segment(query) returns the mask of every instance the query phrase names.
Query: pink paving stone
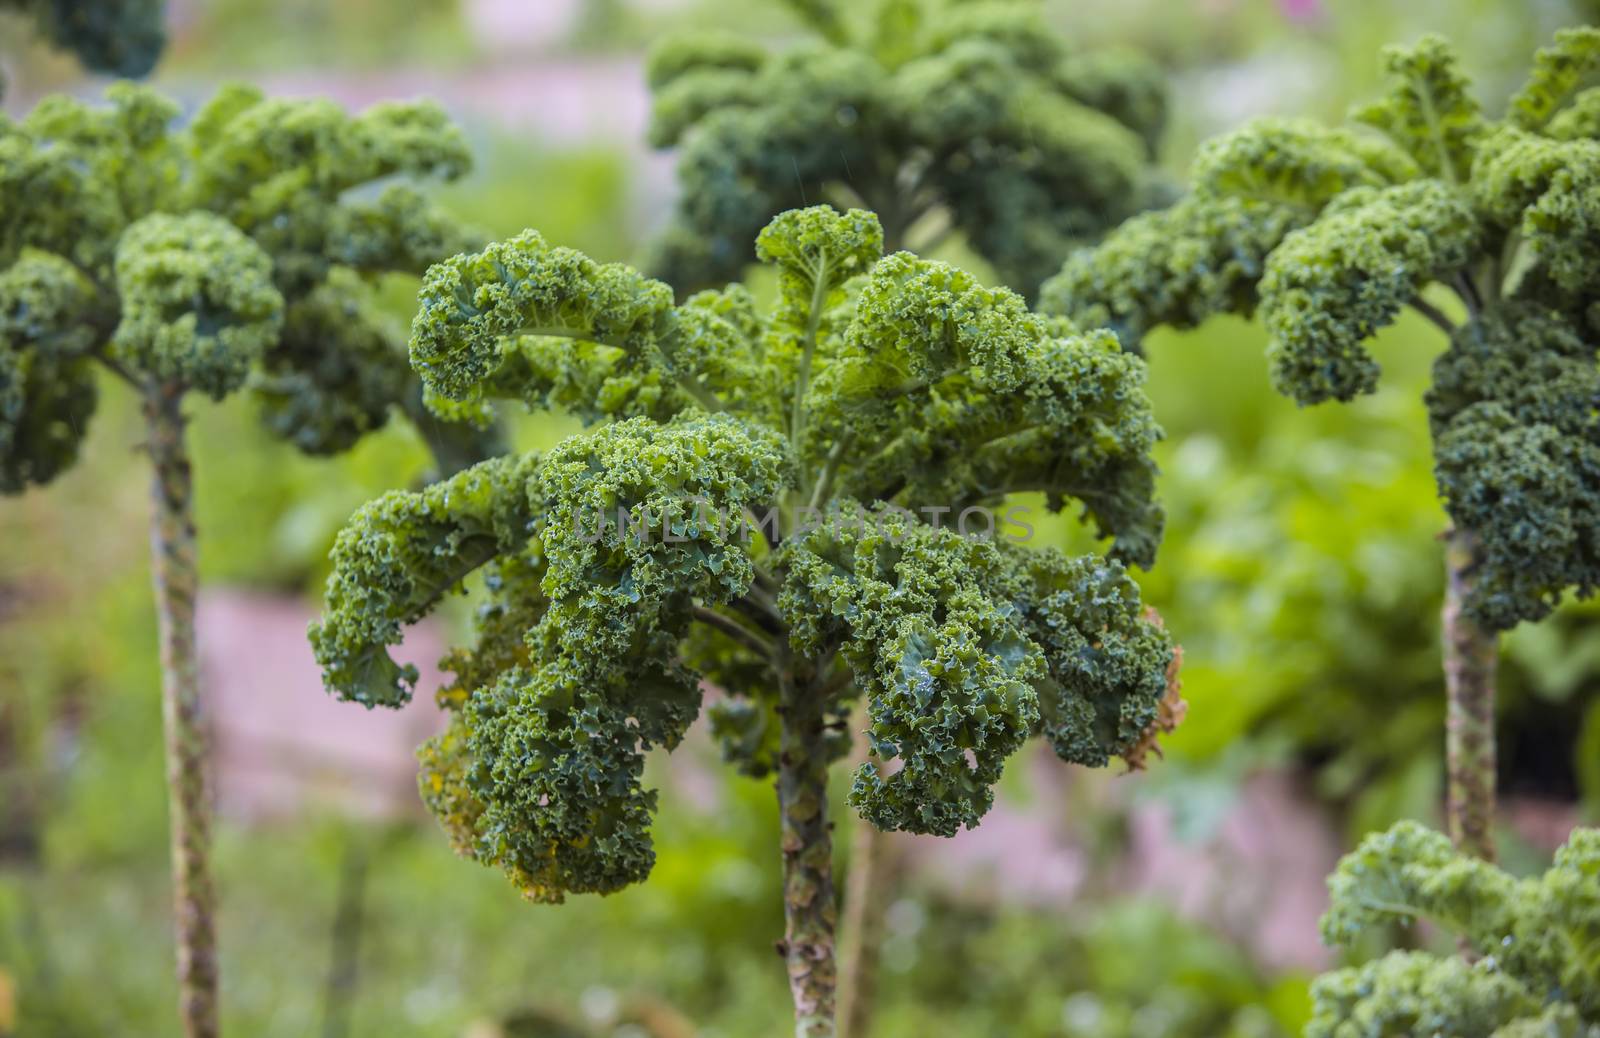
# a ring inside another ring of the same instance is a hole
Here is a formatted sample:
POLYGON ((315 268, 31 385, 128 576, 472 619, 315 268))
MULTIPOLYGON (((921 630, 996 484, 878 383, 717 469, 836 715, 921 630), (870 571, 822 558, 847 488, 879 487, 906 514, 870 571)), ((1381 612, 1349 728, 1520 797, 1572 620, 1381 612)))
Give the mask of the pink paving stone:
POLYGON ((215 741, 216 783, 219 809, 225 816, 255 822, 321 809, 376 817, 420 816, 423 811, 415 789, 415 747, 444 726, 430 692, 440 684, 435 664, 444 648, 436 626, 426 622, 411 629, 395 658, 416 664, 422 672, 418 697, 399 711, 340 702, 324 691, 305 633, 316 612, 299 600, 229 589, 207 589, 201 594, 197 626, 203 692, 215 741))

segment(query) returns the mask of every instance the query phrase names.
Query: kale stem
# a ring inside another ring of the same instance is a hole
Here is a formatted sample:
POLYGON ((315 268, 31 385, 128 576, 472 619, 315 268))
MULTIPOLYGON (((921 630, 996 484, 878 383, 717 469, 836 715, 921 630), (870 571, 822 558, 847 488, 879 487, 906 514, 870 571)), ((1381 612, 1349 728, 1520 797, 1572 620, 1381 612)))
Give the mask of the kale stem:
POLYGON ((842 459, 849 448, 854 436, 847 432, 836 441, 825 460, 824 466, 810 498, 809 506, 812 511, 818 511, 828 499, 842 459))
POLYGON ((813 278, 813 290, 807 324, 802 343, 802 356, 798 367, 791 424, 791 441, 796 457, 801 455, 806 418, 805 401, 811 367, 827 291, 829 274, 827 257, 825 253, 820 256, 813 278))
POLYGON ((1457 329, 1455 324, 1440 310, 1419 296, 1410 300, 1410 306, 1418 313, 1440 328, 1448 336, 1453 337, 1457 329))
POLYGON ((695 619, 720 631, 766 658, 776 658, 776 648, 773 642, 729 617, 705 606, 696 605, 691 607, 691 613, 695 619))
POLYGON ((824 744, 827 732, 823 699, 807 693, 810 683, 794 673, 795 659, 780 667, 779 686, 780 747, 776 786, 781 818, 785 936, 780 948, 786 963, 795 1010, 795 1038, 834 1038, 836 985, 835 936, 837 912, 833 882, 831 830, 827 815, 827 756, 824 744))
POLYGON ((185 421, 181 411, 182 387, 175 383, 150 384, 145 391, 145 416, 154 471, 152 485, 152 572, 160 632, 162 683, 180 1017, 185 1038, 214 1038, 218 1033, 218 976, 215 928, 215 899, 210 860, 210 803, 207 786, 207 734, 202 712, 195 635, 195 619, 198 579, 191 468, 184 441, 185 421))
POLYGON ((1496 857, 1493 827, 1495 811, 1497 769, 1494 708, 1498 647, 1496 634, 1477 623, 1466 611, 1465 604, 1475 585, 1478 562, 1476 537, 1459 529, 1449 533, 1446 544, 1447 587, 1442 617, 1443 649, 1447 699, 1446 735, 1448 784, 1448 828, 1458 849, 1493 863, 1496 857))

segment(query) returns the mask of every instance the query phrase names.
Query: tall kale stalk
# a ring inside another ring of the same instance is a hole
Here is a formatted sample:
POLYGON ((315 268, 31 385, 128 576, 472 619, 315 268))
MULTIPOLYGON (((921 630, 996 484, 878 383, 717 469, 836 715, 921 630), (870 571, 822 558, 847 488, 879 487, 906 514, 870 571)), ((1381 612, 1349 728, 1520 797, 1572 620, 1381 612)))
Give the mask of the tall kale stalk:
POLYGON ((214 879, 211 874, 207 735, 196 655, 197 543, 184 405, 193 393, 217 400, 251 385, 270 429, 311 453, 343 451, 415 392, 402 346, 371 309, 368 279, 385 272, 415 271, 461 247, 464 238, 410 186, 394 185, 368 202, 344 201, 349 189, 391 177, 457 177, 468 165, 460 135, 432 105, 383 105, 354 118, 324 102, 274 102, 243 86, 224 89, 183 131, 172 130, 177 106, 150 91, 122 83, 110 89, 107 108, 52 96, 20 123, 0 119, 0 197, 29 200, 0 227, 0 492, 15 494, 54 479, 74 463, 97 401, 100 371, 125 384, 141 399, 152 471, 152 568, 160 637, 180 1009, 184 1035, 209 1038, 219 1030, 214 879))
POLYGON ((1426 394, 1439 490, 1452 525, 1445 538, 1446 593, 1442 624, 1447 707, 1448 827, 1460 849, 1492 861, 1495 786, 1494 683, 1498 635, 1520 622, 1543 619, 1569 589, 1588 596, 1600 582, 1600 369, 1595 362, 1600 323, 1592 286, 1600 270, 1600 90, 1600 29, 1573 29, 1559 33, 1499 121, 1482 114, 1444 41, 1434 37, 1386 55, 1394 86, 1385 98, 1354 113, 1354 128, 1329 128, 1302 120, 1264 119, 1207 144, 1194 163, 1192 193, 1168 209, 1133 218, 1098 247, 1075 254, 1043 291, 1043 308, 1135 338, 1154 326, 1192 327, 1216 312, 1258 313, 1271 336, 1269 359, 1276 386, 1302 404, 1351 399, 1376 388, 1380 368, 1364 344, 1407 307, 1435 325, 1449 339, 1426 394))
POLYGON ((392 492, 360 509, 336 542, 324 616, 310 636, 331 692, 369 707, 405 704, 419 675, 387 654, 403 630, 483 569, 476 644, 446 657, 455 679, 437 694, 451 725, 422 748, 421 792, 460 854, 502 869, 529 900, 557 903, 570 893, 609 893, 647 877, 655 858, 649 833, 658 795, 641 783, 646 750, 675 747, 701 710, 703 683, 724 691, 706 710, 729 764, 775 782, 780 816, 786 963, 800 1038, 836 1034, 836 904, 828 798, 829 765, 851 752, 848 717, 864 703, 869 751, 854 769, 848 804, 876 828, 951 835, 983 817, 1007 758, 1039 734, 1066 760, 1094 767, 1139 752, 1174 719, 1170 637, 1146 615, 1121 559, 1149 565, 1161 534, 1150 449, 1159 434, 1142 389, 1143 365, 1105 332, 1080 335, 1064 321, 1036 318, 1013 292, 987 289, 961 270, 903 253, 882 257, 882 230, 873 214, 821 207, 782 213, 759 235, 756 254, 779 274, 778 303, 764 314, 741 284, 675 301, 672 288, 620 264, 601 265, 530 232, 435 266, 425 278, 410 349, 435 411, 450 418, 477 415, 496 396, 573 412, 589 426, 546 453, 496 458, 417 493, 392 492), (1054 510, 1076 501, 1111 543, 1111 554, 1075 557, 1019 545, 986 521, 1012 492, 1042 491, 1054 510))

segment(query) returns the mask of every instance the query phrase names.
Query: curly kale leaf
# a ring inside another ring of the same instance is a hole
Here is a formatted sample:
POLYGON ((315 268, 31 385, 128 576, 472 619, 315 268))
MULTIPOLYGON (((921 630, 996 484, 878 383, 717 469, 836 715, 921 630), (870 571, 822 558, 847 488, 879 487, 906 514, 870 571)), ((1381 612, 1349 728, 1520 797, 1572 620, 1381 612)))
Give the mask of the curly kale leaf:
POLYGON ((49 253, 26 252, 12 267, 0 271, 0 492, 13 495, 31 485, 47 483, 74 462, 97 401, 95 382, 86 355, 106 332, 107 322, 98 312, 93 286, 73 265, 49 253))
POLYGON ((1105 766, 1114 755, 1136 764, 1136 749, 1152 737, 1162 704, 1172 689, 1175 646, 1158 621, 1144 609, 1137 586, 1119 563, 1090 556, 1070 557, 1048 550, 1014 555, 1029 584, 1020 608, 1021 628, 1042 651, 1048 677, 1037 685, 1042 729, 1060 759, 1090 767, 1105 766))
POLYGON ((1493 136, 1481 150, 1472 183, 1476 205, 1496 227, 1519 235, 1533 265, 1566 293, 1582 297, 1594 278, 1596 249, 1600 249, 1600 158, 1600 142, 1589 140, 1558 141, 1506 129, 1493 136))
POLYGON ((362 201, 355 189, 396 178, 454 180, 469 170, 471 163, 463 135, 434 103, 385 102, 352 116, 331 102, 267 99, 253 87, 237 85, 223 88, 196 116, 189 133, 192 169, 186 188, 190 204, 217 212, 253 237, 273 258, 276 281, 289 296, 299 295, 325 279, 336 263, 371 272, 404 271, 412 274, 473 244, 472 238, 409 186, 393 184, 374 202, 362 201))
POLYGON ((1262 320, 1273 337, 1269 355, 1277 388, 1304 404, 1348 399, 1374 390, 1379 370, 1363 343, 1388 322, 1429 283, 1461 271, 1475 257, 1481 231, 1466 197, 1448 185, 1431 179, 1380 189, 1357 189, 1347 192, 1312 225, 1290 234, 1270 256, 1261 284, 1262 320))
POLYGON ((359 509, 337 537, 331 556, 334 568, 327 582, 323 620, 311 625, 310 638, 328 689, 344 699, 368 705, 400 706, 408 701, 418 675, 414 666, 395 663, 386 648, 400 641, 402 626, 417 621, 473 571, 499 556, 516 550, 527 541, 534 517, 526 487, 539 462, 536 456, 499 458, 481 463, 421 492, 392 491, 359 509))
POLYGON ((507 241, 494 243, 478 254, 460 255, 430 268, 425 276, 411 336, 411 359, 430 395, 430 405, 443 416, 462 412, 461 403, 474 404, 489 394, 519 398, 532 407, 567 406, 588 420, 633 415, 668 416, 684 403, 672 384, 661 340, 669 333, 674 307, 670 288, 620 264, 598 264, 574 250, 548 245, 537 232, 527 231, 507 241))
POLYGON ((542 517, 541 538, 549 564, 545 593, 579 610, 574 620, 599 624, 590 634, 599 643, 611 638, 608 615, 635 612, 651 615, 669 606, 682 607, 690 596, 718 604, 743 595, 753 578, 744 517, 747 510, 766 509, 793 481, 792 461, 782 438, 765 428, 732 416, 689 413, 663 426, 642 417, 606 426, 564 441, 549 453, 528 491, 542 517))
POLYGON ((1342 128, 1328 128, 1308 120, 1262 117, 1202 145, 1192 165, 1191 176, 1197 194, 1212 197, 1228 197, 1300 210, 1303 219, 1310 219, 1345 192, 1360 187, 1381 187, 1415 178, 1418 165, 1396 147, 1342 128))
POLYGON ((840 643, 858 684, 868 694, 871 744, 877 759, 859 767, 849 799, 877 827, 952 835, 962 826, 973 827, 987 810, 1005 761, 1040 726, 1065 759, 1097 765, 1131 748, 1148 728, 1167 689, 1166 671, 1173 649, 1164 632, 1143 617, 1136 588, 1115 563, 1031 553, 916 522, 894 508, 865 509, 848 502, 822 517, 819 529, 781 548, 789 576, 779 603, 792 625, 791 642, 798 653, 840 643))
POLYGON ((646 878, 655 859, 648 830, 657 794, 642 788, 643 751, 656 744, 674 745, 695 716, 699 693, 695 677, 672 663, 670 638, 657 638, 654 648, 632 659, 580 662, 573 657, 543 662, 535 672, 515 669, 469 699, 463 712, 473 764, 466 783, 483 805, 475 824, 477 859, 503 868, 527 898, 557 903, 568 893, 609 893, 646 878))
POLYGON ((1558 30, 1552 45, 1538 50, 1528 81, 1510 101, 1509 120, 1518 127, 1530 131, 1553 129, 1549 124, 1587 87, 1593 87, 1600 70, 1600 29, 1585 26, 1558 30))
POLYGON ((840 352, 828 359, 811 393, 811 408, 834 443, 847 436, 861 455, 842 483, 843 492, 865 499, 900 496, 909 501, 947 502, 953 513, 1015 492, 1041 491, 1058 511, 1070 497, 1081 502, 1102 533, 1116 537, 1115 552, 1146 567, 1152 563, 1163 520, 1154 498, 1155 468, 1149 453, 1160 436, 1143 391, 1144 366, 1138 358, 1123 354, 1110 334, 1064 335, 1059 324, 1033 316, 1015 293, 981 287, 964 271, 899 253, 880 262, 862 286, 840 352))
POLYGON ((12 263, 25 248, 56 253, 93 277, 109 281, 118 240, 129 223, 169 204, 179 171, 177 153, 166 126, 177 114, 176 105, 147 88, 119 82, 106 90, 109 107, 98 108, 64 95, 47 96, 20 124, 0 119, 0 217, 0 265, 12 263))
POLYGON ((1361 1038, 1385 1035, 1449 1035, 1453 1038, 1504 1038, 1502 1027, 1539 1015, 1541 1001, 1511 977, 1497 971, 1489 961, 1472 965, 1459 958, 1440 959, 1418 952, 1392 952, 1361 967, 1342 969, 1319 977, 1312 985, 1313 1015, 1304 1032, 1306 1038, 1361 1038))
POLYGON ((1470 94, 1470 85, 1456 67, 1456 57, 1442 37, 1429 35, 1410 48, 1394 47, 1386 49, 1383 56, 1387 71, 1395 82, 1388 97, 1352 112, 1354 119, 1379 129, 1408 153, 1427 175, 1463 184, 1473 163, 1475 145, 1487 127, 1478 104, 1470 94))
MULTIPOLYGON (((1446 836, 1405 821, 1385 833, 1370 835, 1357 851, 1345 857, 1329 883, 1332 907, 1321 923, 1325 940, 1345 945, 1384 923, 1425 919, 1464 939, 1483 958, 1471 968, 1457 959, 1434 960, 1421 954, 1388 958, 1358 971, 1340 971, 1318 982, 1318 1015, 1330 1028, 1340 1021, 1403 1019, 1396 1014, 1473 1011, 1461 1019, 1479 1029, 1459 1032, 1441 1023, 1445 1033, 1490 1034, 1499 1025, 1537 1016, 1541 1008, 1565 1003, 1570 1009, 1551 1018, 1556 1021, 1575 1014, 1593 1022, 1600 1013, 1600 970, 1594 958, 1600 931, 1600 830, 1576 829, 1545 875, 1518 880, 1493 865, 1455 852, 1446 836)), ((1434 1017, 1416 1016, 1419 1025, 1434 1017)))
POLYGON ((1135 216, 1107 236, 1099 246, 1073 252, 1060 271, 1041 290, 1039 310, 1065 316, 1083 328, 1109 327, 1131 348, 1152 329, 1161 325, 1190 329, 1218 313, 1252 314, 1257 306, 1258 286, 1269 253, 1303 220, 1293 208, 1229 197, 1210 198, 1188 197, 1169 208, 1135 216))
POLYGON ((674 747, 699 709, 698 677, 677 661, 692 598, 719 604, 744 593, 754 576, 735 517, 782 491, 789 461, 778 438, 729 416, 693 416, 662 426, 641 417, 570 438, 552 450, 526 485, 527 499, 541 516, 534 553, 506 559, 489 575, 490 601, 480 613, 478 648, 446 659, 458 678, 440 699, 455 714, 451 729, 424 748, 423 793, 462 852, 502 868, 534 900, 558 900, 569 892, 608 892, 645 877, 653 861, 648 830, 656 795, 640 787, 644 751, 654 745, 674 747))
POLYGON ((1457 526, 1474 534, 1480 561, 1466 607, 1477 621, 1493 629, 1508 629, 1520 621, 1544 618, 1569 587, 1586 596, 1600 586, 1600 398, 1600 371, 1594 351, 1561 315, 1526 303, 1488 310, 1456 331, 1449 349, 1434 364, 1434 384, 1427 397, 1434 432, 1436 477, 1449 514, 1457 526))
POLYGON ((792 626, 791 641, 796 652, 809 653, 840 639, 858 685, 868 694, 871 721, 868 734, 879 763, 866 762, 858 769, 849 800, 877 828, 953 835, 961 826, 974 827, 992 803, 992 785, 1039 720, 1035 681, 1044 677, 1043 655, 1017 628, 1014 601, 1021 593, 1020 581, 995 545, 923 525, 889 510, 868 511, 849 503, 825 516, 819 530, 782 546, 788 575, 779 604, 792 626))
POLYGON ((242 385, 252 365, 276 339, 282 324, 283 298, 272 283, 272 260, 237 228, 208 213, 178 215, 154 214, 130 226, 119 243, 114 271, 123 312, 112 341, 116 352, 140 370, 162 380, 176 380, 218 399, 242 385))
POLYGON ((0 493, 17 494, 33 485, 47 484, 74 463, 99 399, 94 374, 87 360, 64 360, 36 351, 14 349, 0 338, 0 493))
POLYGON ((1369 835, 1355 852, 1345 856, 1328 882, 1331 906, 1320 922, 1324 942, 1347 946, 1365 932, 1389 922, 1410 923, 1424 918, 1476 940, 1488 938, 1482 951, 1491 952, 1494 936, 1509 932, 1516 880, 1489 863, 1458 855, 1446 836, 1412 822, 1402 822, 1385 832, 1369 835))

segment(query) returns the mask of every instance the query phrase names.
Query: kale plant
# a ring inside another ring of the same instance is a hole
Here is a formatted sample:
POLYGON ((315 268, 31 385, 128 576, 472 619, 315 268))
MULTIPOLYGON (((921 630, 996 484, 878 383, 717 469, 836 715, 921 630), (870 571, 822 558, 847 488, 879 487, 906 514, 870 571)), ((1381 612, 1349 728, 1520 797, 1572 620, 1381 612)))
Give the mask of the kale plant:
POLYGON ((779 54, 738 36, 702 31, 664 41, 649 59, 648 78, 655 97, 650 135, 654 145, 679 148, 680 203, 648 266, 681 291, 717 286, 739 277, 749 260, 748 243, 777 212, 819 201, 858 205, 878 213, 889 253, 905 247, 923 253, 954 230, 993 265, 1003 281, 1030 297, 1073 245, 1094 239, 1128 215, 1161 200, 1163 188, 1151 173, 1151 160, 1166 117, 1165 84, 1155 63, 1135 52, 1108 49, 1076 54, 1048 27, 1035 0, 875 0, 857 26, 834 0, 789 0, 818 37, 779 54))
POLYGON ((1321 922, 1325 941, 1347 947, 1368 932, 1423 920, 1460 939, 1475 959, 1399 950, 1360 966, 1338 970, 1320 977, 1313 985, 1314 1013, 1305 1038, 1365 1038, 1376 1035, 1449 1035, 1461 1038, 1594 1038, 1600 1034, 1600 829, 1576 829, 1555 856, 1552 868, 1540 877, 1517 879, 1481 859, 1456 852, 1446 836, 1405 821, 1385 833, 1370 835, 1355 852, 1345 857, 1329 882, 1332 906, 1321 922))
POLYGON ((775 776, 781 819, 787 961, 799 1036, 835 1034, 835 915, 827 766, 850 751, 847 717, 865 699, 871 752, 854 769, 848 803, 879 828, 948 835, 980 822, 1007 759, 1038 734, 1066 761, 1100 767, 1117 755, 1137 761, 1182 709, 1169 675, 1173 643, 1144 608, 1124 563, 1151 564, 1161 531, 1150 450, 1159 435, 1142 388, 1143 364, 1105 331, 1080 334, 1064 320, 1035 317, 1012 291, 985 288, 963 271, 902 252, 883 257, 881 225, 871 213, 819 207, 781 213, 759 235, 756 254, 779 275, 778 302, 764 314, 742 284, 694 295, 678 306, 669 285, 548 243, 533 231, 434 266, 424 279, 410 357, 441 416, 472 416, 496 397, 577 413, 589 426, 546 453, 495 458, 417 493, 392 492, 360 509, 337 539, 324 616, 310 634, 330 691, 367 707, 407 703, 419 673, 388 655, 402 631, 482 569, 476 643, 445 658, 455 678, 437 695, 450 727, 422 748, 421 792, 460 854, 501 869, 530 900, 556 903, 572 892, 610 893, 645 878, 654 864, 650 826, 658 795, 642 782, 646 750, 676 747, 710 695, 709 724, 731 766, 750 776, 775 776), (1111 543, 1108 555, 1073 556, 1021 546, 983 520, 1013 492, 1043 492, 1053 510, 1074 502, 1111 543))
MULTIPOLYGON (((457 177, 469 164, 462 137, 437 108, 424 104, 381 104, 354 118, 326 102, 270 101, 248 87, 225 88, 182 130, 172 129, 177 107, 148 89, 120 83, 109 90, 105 108, 51 96, 19 123, 0 118, 0 491, 11 495, 51 481, 74 463, 96 405, 101 372, 127 384, 143 402, 154 480, 152 537, 156 599, 160 616, 181 1000, 186 1035, 216 1034, 216 970, 202 722, 193 630, 197 586, 196 553, 183 401, 193 391, 216 400, 253 384, 271 429, 310 453, 337 452, 383 422, 391 405, 422 394, 407 368, 403 346, 373 311, 369 280, 388 271, 416 271, 462 247, 461 233, 412 186, 396 182, 371 198, 350 193, 377 180, 457 177)), ((459 435, 435 438, 445 444, 469 443, 459 435)))
MULTIPOLYGON (((153 69, 165 45, 165 0, 0 0, 0 12, 12 11, 32 20, 42 36, 54 46, 73 53, 89 71, 134 78, 144 77, 153 69)), ((4 84, 0 77, 0 93, 4 84)))
POLYGON ((1158 325, 1190 328, 1216 312, 1257 313, 1271 335, 1269 359, 1275 385, 1302 404, 1349 399, 1375 389, 1380 368, 1364 344, 1408 307, 1435 323, 1449 339, 1427 394, 1438 486, 1452 524, 1446 549, 1448 580, 1444 617, 1451 833, 1461 846, 1492 860, 1495 781, 1494 682, 1498 632, 1545 617, 1566 591, 1591 595, 1600 581, 1600 372, 1595 361, 1600 322, 1591 285, 1600 273, 1600 88, 1591 85, 1600 69, 1600 29, 1566 29, 1537 57, 1530 77, 1498 121, 1483 115, 1445 42, 1434 36, 1385 56, 1395 84, 1385 98, 1354 112, 1355 127, 1329 128, 1303 120, 1264 119, 1205 145, 1194 163, 1192 193, 1167 209, 1135 217, 1097 247, 1074 254, 1043 290, 1043 307, 1089 326, 1109 326, 1131 339, 1158 325), (1436 287, 1455 295, 1456 320, 1424 295, 1436 287))

